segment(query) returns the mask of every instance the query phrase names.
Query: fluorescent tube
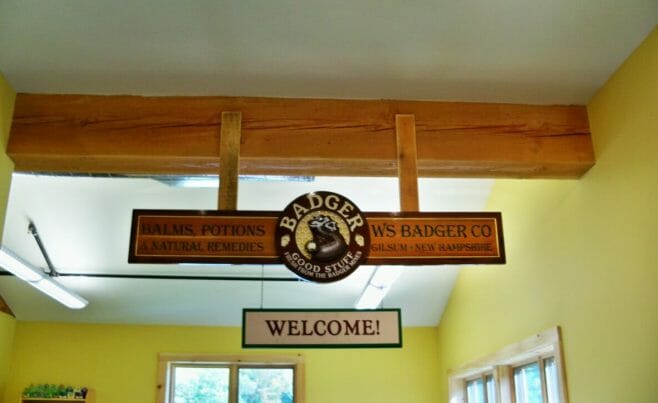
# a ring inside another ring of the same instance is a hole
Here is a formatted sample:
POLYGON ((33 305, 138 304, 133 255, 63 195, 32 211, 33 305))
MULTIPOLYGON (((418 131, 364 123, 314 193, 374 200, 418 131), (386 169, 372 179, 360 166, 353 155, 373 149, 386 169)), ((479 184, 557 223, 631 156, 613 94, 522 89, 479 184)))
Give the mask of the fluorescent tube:
POLYGON ((72 309, 82 309, 88 305, 88 301, 76 294, 68 290, 61 285, 50 278, 42 278, 40 281, 29 283, 33 286, 54 299, 66 306, 72 309))
POLYGON ((41 280, 44 276, 42 271, 36 270, 28 263, 23 260, 7 248, 3 246, 0 249, 0 266, 13 274, 17 277, 27 282, 35 282, 41 280))
POLYGON ((19 278, 66 306, 72 309, 80 309, 88 306, 88 301, 73 292, 68 290, 51 278, 44 275, 43 271, 33 266, 19 257, 3 245, 0 249, 0 267, 10 272, 19 278))

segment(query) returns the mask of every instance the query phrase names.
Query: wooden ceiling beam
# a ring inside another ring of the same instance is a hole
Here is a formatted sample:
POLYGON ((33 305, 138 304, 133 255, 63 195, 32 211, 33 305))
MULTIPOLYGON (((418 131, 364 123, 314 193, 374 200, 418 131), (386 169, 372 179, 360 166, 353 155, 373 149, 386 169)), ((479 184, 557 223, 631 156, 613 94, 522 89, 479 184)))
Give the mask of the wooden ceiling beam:
POLYGON ((397 176, 397 164, 395 114, 411 114, 415 115, 418 157, 418 172, 420 177, 467 177, 578 178, 595 164, 586 108, 582 106, 535 106, 529 105, 382 100, 340 100, 216 97, 154 97, 18 94, 8 149, 17 171, 86 173, 165 174, 217 174, 219 164, 219 132, 222 111, 236 111, 242 113, 242 135, 240 147, 240 172, 244 174, 397 176))

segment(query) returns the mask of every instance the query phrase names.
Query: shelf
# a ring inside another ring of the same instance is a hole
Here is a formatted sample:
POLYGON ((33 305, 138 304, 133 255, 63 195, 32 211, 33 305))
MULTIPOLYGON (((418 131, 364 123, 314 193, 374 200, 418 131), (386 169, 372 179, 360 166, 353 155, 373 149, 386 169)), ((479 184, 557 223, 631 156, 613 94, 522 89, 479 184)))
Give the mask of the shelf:
POLYGON ((77 402, 81 402, 85 403, 89 401, 89 399, 77 398, 49 398, 27 397, 22 397, 20 402, 77 402))
POLYGON ((20 403, 48 403, 52 402, 67 403, 94 403, 93 392, 90 390, 85 398, 51 398, 29 397, 20 397, 20 403))

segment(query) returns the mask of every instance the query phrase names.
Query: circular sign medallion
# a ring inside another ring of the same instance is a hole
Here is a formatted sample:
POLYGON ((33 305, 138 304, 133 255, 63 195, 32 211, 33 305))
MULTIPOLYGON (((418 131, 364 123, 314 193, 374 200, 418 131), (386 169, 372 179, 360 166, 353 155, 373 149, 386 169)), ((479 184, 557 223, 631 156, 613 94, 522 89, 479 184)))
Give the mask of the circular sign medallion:
POLYGON ((304 279, 316 282, 332 282, 340 280, 348 276, 361 264, 365 262, 370 248, 369 230, 365 216, 350 200, 336 193, 322 191, 305 194, 297 198, 285 208, 277 224, 276 243, 278 252, 284 264, 292 271, 304 279))

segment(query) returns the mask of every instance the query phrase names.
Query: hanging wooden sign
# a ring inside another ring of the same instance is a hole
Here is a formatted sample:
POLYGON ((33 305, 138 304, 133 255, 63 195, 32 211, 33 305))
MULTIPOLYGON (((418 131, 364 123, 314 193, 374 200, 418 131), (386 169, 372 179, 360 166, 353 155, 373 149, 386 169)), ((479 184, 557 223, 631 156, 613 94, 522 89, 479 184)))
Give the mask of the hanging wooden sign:
POLYGON ((239 263, 283 264, 301 278, 316 282, 333 282, 347 277, 361 264, 435 265, 440 264, 484 264, 505 263, 501 213, 418 213, 417 150, 415 136, 415 119, 413 115, 396 115, 396 132, 402 213, 362 213, 354 203, 339 194, 322 191, 302 195, 294 200, 280 213, 257 211, 226 211, 236 207, 241 115, 237 112, 222 112, 221 153, 222 166, 219 211, 198 211, 134 210, 129 251, 129 263, 239 263))
POLYGON ((366 213, 370 232, 370 253, 367 264, 433 265, 440 264, 505 264, 505 256, 501 214, 496 212, 426 213, 415 212, 411 213, 366 213))
POLYGON ((325 348, 329 347, 350 348, 391 348, 402 347, 401 316, 399 309, 366 310, 288 310, 266 309, 243 309, 242 348, 325 348))
MULTIPOLYGON (((281 264, 282 260, 276 251, 275 236, 279 213, 261 211, 235 212, 168 210, 134 210, 129 256, 129 263, 235 263, 281 264)), ((500 213, 364 213, 368 226, 370 242, 369 255, 364 264, 433 265, 444 264, 505 264, 505 256, 500 213)))
MULTIPOLYGON (((350 235, 346 228, 358 223, 356 216, 341 219, 341 213, 329 215, 322 213, 308 215, 300 213, 305 226, 303 230, 282 232, 280 219, 285 216, 277 212, 253 211, 134 210, 129 251, 129 263, 233 263, 279 264, 283 263, 307 265, 313 247, 311 229, 307 228, 314 217, 322 215, 332 216, 339 233, 360 248, 359 264, 437 265, 442 264, 505 264, 505 256, 501 214, 489 212, 475 213, 362 213, 359 219, 364 223, 354 229, 365 230, 350 235), (298 253, 284 250, 285 235, 298 239, 298 253), (366 239, 369 247, 365 250, 366 239)), ((310 265, 303 277, 315 281, 334 281, 338 279, 311 278, 314 270, 326 272, 326 268, 317 269, 310 265)), ((340 254, 340 259, 329 259, 330 264, 343 261, 347 255, 340 254)), ((358 254, 355 248, 350 256, 354 257, 358 254)))
POLYGON ((133 215, 129 256, 129 263, 258 263, 263 264, 281 263, 275 247, 274 239, 279 213, 259 211, 229 211, 147 210, 134 210, 133 215))

